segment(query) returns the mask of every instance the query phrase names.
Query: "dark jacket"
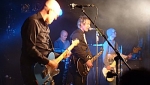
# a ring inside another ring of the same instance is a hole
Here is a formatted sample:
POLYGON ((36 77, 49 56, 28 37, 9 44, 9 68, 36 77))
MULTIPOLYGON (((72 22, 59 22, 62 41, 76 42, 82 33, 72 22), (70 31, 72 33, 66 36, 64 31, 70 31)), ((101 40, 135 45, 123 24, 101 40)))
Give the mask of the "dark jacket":
POLYGON ((47 56, 52 50, 53 52, 53 48, 51 40, 49 35, 50 31, 49 27, 48 26, 44 20, 43 19, 39 11, 38 13, 33 15, 25 20, 21 29, 22 44, 22 48, 21 59, 20 57, 21 61, 21 64, 33 64, 37 62, 41 63, 42 64, 48 64, 49 60, 48 61, 47 56))
POLYGON ((76 30, 72 33, 70 39, 71 39, 70 43, 72 40, 79 39, 79 44, 72 49, 72 54, 76 59, 81 58, 83 61, 85 63, 90 59, 86 57, 88 56, 92 57, 92 55, 89 48, 84 39, 84 35, 83 37, 84 32, 80 29, 78 29, 76 30))

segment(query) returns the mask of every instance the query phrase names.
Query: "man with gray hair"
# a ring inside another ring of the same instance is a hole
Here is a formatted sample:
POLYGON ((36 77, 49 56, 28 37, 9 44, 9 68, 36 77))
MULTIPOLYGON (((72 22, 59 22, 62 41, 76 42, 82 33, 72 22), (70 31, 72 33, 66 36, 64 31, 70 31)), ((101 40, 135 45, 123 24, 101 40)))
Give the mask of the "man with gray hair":
MULTIPOLYGON (((69 71, 71 71, 71 73, 73 77, 73 85, 87 85, 87 75, 84 76, 80 74, 79 69, 84 69, 82 68, 77 66, 77 62, 79 58, 80 58, 87 67, 92 68, 93 65, 91 60, 89 59, 93 56, 92 55, 88 46, 87 43, 85 35, 85 32, 88 32, 90 28, 90 25, 91 21, 87 18, 89 17, 84 16, 80 16, 77 22, 78 29, 75 30, 71 35, 70 40, 79 39, 80 43, 72 50, 72 55, 73 55, 71 60, 71 64, 69 65, 71 65, 69 71)), ((81 73, 83 73, 82 71, 81 73)))
MULTIPOLYGON (((23 79, 25 85, 38 85, 38 83, 35 77, 34 72, 34 67, 35 63, 38 63, 49 66, 54 69, 56 69, 58 65, 59 62, 55 59, 54 60, 50 60, 47 58, 50 52, 53 52, 53 46, 49 35, 50 31, 49 26, 47 26, 53 22, 53 20, 56 20, 60 14, 61 10, 60 6, 57 1, 53 0, 46 0, 43 8, 40 12, 36 13, 33 15, 27 18, 23 24, 21 29, 22 45, 22 51, 20 61, 20 66, 21 72, 23 79)), ((71 55, 70 51, 66 51, 68 52, 64 55, 64 59, 65 58, 71 55)))
MULTIPOLYGON (((104 67, 102 71, 104 75, 106 78, 106 79, 109 83, 109 85, 116 85, 116 75, 117 77, 116 71, 116 67, 115 69, 116 65, 115 60, 114 59, 117 55, 115 51, 114 52, 114 48, 113 50, 114 47, 117 51, 118 49, 118 44, 115 40, 116 36, 116 30, 114 28, 110 28, 108 29, 107 29, 106 33, 108 38, 107 39, 113 47, 113 48, 112 48, 108 43, 107 41, 104 42, 103 47, 104 51, 103 52, 103 59, 104 67)), ((131 54, 127 55, 125 55, 121 54, 121 57, 125 59, 130 58, 131 58, 131 54)))

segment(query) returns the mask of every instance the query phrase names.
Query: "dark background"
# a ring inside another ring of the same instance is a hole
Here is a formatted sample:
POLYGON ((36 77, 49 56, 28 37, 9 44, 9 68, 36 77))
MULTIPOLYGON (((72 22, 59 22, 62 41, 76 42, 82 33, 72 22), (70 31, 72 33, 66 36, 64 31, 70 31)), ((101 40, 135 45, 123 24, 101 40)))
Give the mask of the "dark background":
MULTIPOLYGON (((55 21, 50 25, 51 31, 50 36, 51 34, 52 41, 54 42, 59 36, 60 31, 64 29, 68 31, 69 35, 76 29, 77 29, 76 23, 80 15, 83 15, 82 10, 78 8, 72 9, 71 10, 69 6, 68 5, 72 3, 83 4, 94 4, 98 9, 98 16, 95 22, 95 24, 98 28, 103 30, 105 32, 108 28, 112 27, 116 29, 117 33, 117 37, 116 40, 121 48, 122 45, 122 53, 124 54, 128 54, 132 52, 133 51, 133 47, 139 47, 142 49, 139 54, 139 57, 135 59, 129 60, 128 63, 132 68, 136 68, 143 67, 150 69, 150 64, 149 62, 150 58, 149 54, 150 48, 150 1, 148 0, 57 0, 60 4, 61 7, 63 11, 63 15, 61 16, 55 21)), ((22 79, 20 73, 19 61, 21 52, 21 42, 20 29, 23 22, 27 17, 37 12, 40 8, 43 2, 43 0, 3 0, 0 4, 0 85, 23 85, 22 79)), ((91 71, 89 74, 88 81, 89 79, 88 85, 94 85, 96 80, 95 76, 98 76, 98 85, 104 85, 105 81, 101 73, 102 66, 103 67, 102 59, 101 56, 98 60, 98 75, 96 75, 96 68, 95 70, 96 64, 95 66, 91 71)), ((95 37, 96 34, 95 31, 90 31, 90 32, 86 34, 87 40, 91 50, 93 54, 96 54, 96 47, 92 44, 96 44, 95 37)), ((89 7, 84 9, 85 11, 93 21, 96 15, 97 10, 93 7, 89 7)), ((100 41, 99 40, 98 44, 103 44, 104 40, 102 36, 99 37, 100 41)), ((91 26, 94 28, 93 24, 91 26)), ((100 48, 101 46, 97 47, 100 48)))

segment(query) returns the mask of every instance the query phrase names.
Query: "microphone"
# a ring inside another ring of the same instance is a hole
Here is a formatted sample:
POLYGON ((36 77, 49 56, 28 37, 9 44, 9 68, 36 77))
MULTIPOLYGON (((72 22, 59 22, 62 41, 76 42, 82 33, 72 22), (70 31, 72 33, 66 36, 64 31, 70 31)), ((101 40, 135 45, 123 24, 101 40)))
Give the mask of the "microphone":
POLYGON ((76 4, 72 3, 71 5, 70 3, 70 6, 73 10, 76 6, 77 8, 90 7, 96 7, 92 4, 86 4, 82 5, 80 4, 76 4))
MULTIPOLYGON (((94 28, 90 27, 89 30, 90 31, 95 30, 93 31, 97 31, 96 28, 94 28)), ((103 30, 99 28, 97 29, 103 34, 104 34, 104 30, 103 30)), ((99 36, 99 34, 96 35, 99 36)))
POLYGON ((91 28, 90 26, 89 30, 97 30, 95 28, 91 28))

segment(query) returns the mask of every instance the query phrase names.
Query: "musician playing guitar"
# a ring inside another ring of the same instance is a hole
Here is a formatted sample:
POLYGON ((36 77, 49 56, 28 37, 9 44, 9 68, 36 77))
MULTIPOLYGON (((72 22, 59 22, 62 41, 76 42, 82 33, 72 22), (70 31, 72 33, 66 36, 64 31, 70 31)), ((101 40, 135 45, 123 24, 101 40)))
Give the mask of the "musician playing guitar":
MULTIPOLYGON (((21 28, 22 47, 21 50, 20 65, 20 69, 24 84, 21 85, 40 85, 42 84, 38 84, 36 77, 35 79, 34 71, 34 67, 37 62, 41 64, 46 65, 52 68, 57 68, 59 62, 57 61, 58 59, 49 60, 48 58, 47 58, 50 52, 53 52, 53 47, 50 36, 50 30, 48 25, 49 25, 55 20, 58 18, 61 12, 61 10, 60 6, 58 2, 54 0, 44 0, 45 2, 43 5, 42 9, 38 12, 27 18, 24 22, 21 28)), ((63 58, 66 58, 70 56, 71 52, 69 51, 68 51, 63 55, 63 58)))
POLYGON ((77 39, 75 38, 79 39, 80 43, 72 50, 72 56, 73 54, 71 61, 71 65, 70 63, 71 67, 69 68, 69 72, 70 70, 73 77, 73 85, 88 85, 86 84, 87 76, 84 76, 84 77, 80 75, 77 69, 77 61, 80 57, 86 65, 87 65, 90 69, 93 65, 91 61, 88 57, 92 57, 90 50, 88 47, 85 36, 85 32, 89 32, 88 31, 90 27, 90 20, 85 16, 80 16, 80 18, 79 18, 77 23, 78 29, 77 29, 72 33, 70 38, 72 39, 70 40, 77 39))
MULTIPOLYGON (((106 78, 107 76, 104 71, 105 69, 109 71, 110 71, 114 72, 112 71, 116 72, 114 71, 115 69, 110 65, 114 64, 112 65, 116 64, 114 62, 114 57, 116 57, 115 51, 114 51, 112 47, 111 48, 107 42, 106 40, 103 45, 103 50, 104 48, 103 55, 103 62, 104 64, 103 73, 106 78)), ((118 48, 118 45, 116 41, 115 42, 116 32, 114 28, 109 28, 106 32, 108 39, 108 40, 112 46, 116 49, 118 48)), ((107 80, 109 81, 109 85, 116 85, 116 81, 114 77, 112 81, 110 80, 111 81, 107 80)), ((127 57, 128 59, 128 56, 122 55, 121 56, 126 59, 127 57)))

